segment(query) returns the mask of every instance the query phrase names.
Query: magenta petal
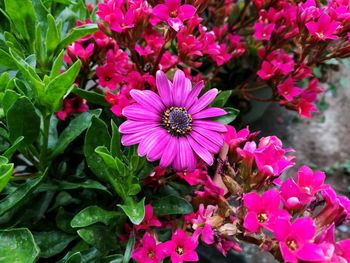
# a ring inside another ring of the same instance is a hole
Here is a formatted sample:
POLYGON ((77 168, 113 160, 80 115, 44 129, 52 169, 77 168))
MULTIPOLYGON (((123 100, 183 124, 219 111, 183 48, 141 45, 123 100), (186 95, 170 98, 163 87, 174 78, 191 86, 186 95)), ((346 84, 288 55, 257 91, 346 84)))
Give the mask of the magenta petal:
POLYGON ((149 107, 153 108, 158 112, 163 112, 165 107, 164 106, 159 96, 155 93, 153 91, 147 90, 142 91, 133 89, 135 90, 130 90, 130 94, 135 100, 137 102, 143 106, 147 108, 149 107))
POLYGON ((184 259, 184 261, 193 262, 197 262, 199 260, 198 255, 196 252, 197 251, 190 251, 186 253, 185 253, 183 257, 184 259))
POLYGON ((198 127, 214 131, 221 132, 227 132, 227 130, 226 126, 220 123, 214 121, 208 120, 194 120, 193 123, 193 127, 195 130, 197 126, 198 127))
POLYGON ((178 155, 178 139, 175 137, 171 137, 168 143, 166 148, 163 152, 160 162, 160 166, 164 168, 168 167, 173 161, 176 155, 177 153, 178 155))
POLYGON ((281 200, 279 192, 275 189, 271 189, 271 190, 265 192, 262 197, 264 203, 264 207, 268 208, 270 210, 275 210, 279 209, 280 202, 281 200))
POLYGON ((147 154, 147 159, 150 161, 155 161, 161 158, 162 155, 164 150, 165 150, 168 143, 171 137, 171 135, 167 133, 165 133, 158 137, 157 141, 153 147, 147 154))
POLYGON ((172 90, 171 84, 164 72, 158 70, 156 74, 156 84, 158 92, 163 102, 166 106, 172 106, 173 101, 172 99, 172 95, 171 88, 172 90))
POLYGON ((139 156, 143 156, 147 154, 154 146, 158 141, 158 138, 163 135, 167 133, 166 132, 163 128, 159 127, 159 128, 152 133, 151 133, 142 140, 138 147, 138 152, 139 156))
POLYGON ((167 21, 170 26, 176 31, 178 32, 181 28, 182 28, 183 24, 182 20, 181 20, 178 18, 168 18, 167 21))
POLYGON ((174 169, 178 171, 182 171, 186 170, 189 172, 193 171, 196 167, 196 160, 192 149, 186 137, 179 137, 178 140, 178 144, 179 150, 175 158, 174 163, 174 169))
POLYGON ((209 105, 215 98, 218 93, 218 90, 216 89, 212 89, 208 91, 197 101, 197 102, 193 104, 189 111, 190 114, 194 114, 200 111, 209 105))
POLYGON ((252 192, 250 193, 244 194, 243 199, 244 204, 248 209, 249 210, 256 212, 260 212, 263 208, 263 205, 262 200, 258 193, 254 192, 252 192))
POLYGON ((288 247, 285 243, 280 243, 280 250, 282 255, 285 262, 292 263, 298 263, 298 260, 295 254, 290 251, 288 247))
POLYGON ((158 123, 154 122, 142 122, 127 120, 121 124, 119 128, 119 132, 124 134, 128 134, 141 132, 147 129, 153 128, 159 125, 158 123))
POLYGON ((173 100, 174 106, 184 106, 181 102, 185 100, 184 96, 186 96, 185 90, 186 86, 186 78, 184 72, 180 70, 177 70, 175 73, 173 81, 173 100))
POLYGON ((259 230, 260 226, 260 225, 257 218, 257 214, 253 212, 248 212, 244 219, 244 224, 243 224, 246 229, 250 232, 255 233, 259 230))
POLYGON ((226 111, 220 108, 212 107, 199 112, 193 115, 192 114, 193 119, 201 119, 215 117, 221 116, 226 114, 226 111))
POLYGON ((206 162, 207 164, 211 166, 213 163, 213 157, 211 153, 199 144, 193 139, 190 137, 188 137, 188 140, 192 148, 200 158, 206 162))
POLYGON ((314 236, 316 232, 315 226, 314 226, 312 218, 308 217, 303 217, 297 219, 293 222, 292 227, 293 234, 298 240, 307 241, 311 240, 314 236))
POLYGON ((187 98, 187 100, 185 104, 185 108, 189 109, 192 105, 197 99, 197 98, 204 86, 204 82, 202 81, 201 81, 196 84, 195 85, 189 94, 187 98))
MULTIPOLYGON (((309 243, 306 244, 304 244, 297 252, 297 257, 302 260, 305 261, 312 261, 312 262, 316 261, 320 262, 326 259, 323 251, 320 247, 315 244, 309 243)), ((304 231, 307 232, 307 230, 304 231)))
POLYGON ((155 132, 153 131, 159 128, 153 128, 149 130, 145 130, 141 132, 132 134, 123 135, 121 139, 121 141, 124 146, 128 146, 139 143, 141 142, 147 133, 150 133, 155 132))
POLYGON ((125 107, 122 112, 123 115, 127 118, 131 120, 142 121, 146 120, 155 121, 160 121, 161 119, 161 115, 149 109, 147 109, 145 108, 140 105, 132 105, 125 107))
POLYGON ((195 7, 191 5, 186 4, 181 6, 180 5, 178 17, 182 20, 184 21, 190 19, 196 13, 196 9, 195 7))
POLYGON ((192 131, 190 135, 190 136, 202 146, 206 149, 211 152, 216 153, 220 150, 220 146, 217 145, 199 133, 195 131, 192 131))
POLYGON ((210 225, 209 224, 205 224, 202 230, 201 237, 202 241, 207 244, 212 244, 214 241, 214 232, 210 225))
POLYGON ((215 144, 220 147, 223 145, 224 140, 222 135, 216 132, 215 132, 198 127, 196 129, 192 129, 195 131, 199 133, 215 144))
POLYGON ((169 16, 169 10, 167 6, 163 4, 158 4, 160 5, 157 5, 153 8, 152 13, 155 16, 165 21, 169 16))

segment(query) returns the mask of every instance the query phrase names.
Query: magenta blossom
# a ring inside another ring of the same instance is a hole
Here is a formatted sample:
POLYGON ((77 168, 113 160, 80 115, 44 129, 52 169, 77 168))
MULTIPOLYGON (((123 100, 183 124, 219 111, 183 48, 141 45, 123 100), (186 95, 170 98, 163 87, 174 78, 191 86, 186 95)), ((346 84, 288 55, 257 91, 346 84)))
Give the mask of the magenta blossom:
POLYGON ((321 15, 317 21, 318 22, 309 22, 305 24, 310 33, 318 39, 321 40, 331 39, 334 40, 338 39, 338 35, 335 35, 336 31, 341 24, 340 22, 332 21, 331 20, 330 16, 325 13, 321 15))
POLYGON ((271 36, 272 33, 276 25, 271 23, 269 24, 264 23, 266 22, 260 21, 254 25, 254 29, 255 31, 253 35, 254 38, 260 40, 270 40, 271 36))
POLYGON ((160 245, 163 252, 165 256, 170 256, 171 260, 172 263, 182 263, 186 261, 198 261, 198 256, 195 250, 197 248, 198 244, 198 243, 194 238, 187 236, 186 232, 182 230, 178 229, 172 236, 172 239, 160 245))
POLYGON ((299 88, 294 86, 293 79, 290 77, 282 83, 283 84, 278 85, 278 93, 282 96, 288 101, 292 101, 294 97, 299 95, 303 91, 299 88))
POLYGON ((282 198, 282 200, 286 209, 291 210, 297 210, 301 209, 310 202, 311 202, 313 198, 306 194, 307 193, 302 192, 301 188, 296 184, 292 178, 288 178, 285 182, 282 183, 280 190, 280 194, 282 198))
POLYGON ((224 141, 228 144, 231 149, 237 148, 242 142, 246 141, 250 133, 248 128, 245 128, 237 132, 235 128, 232 126, 226 125, 227 131, 224 136, 224 141))
POLYGON ((162 71, 158 71, 156 77, 156 83, 159 95, 149 90, 140 91, 133 89, 130 93, 137 103, 123 109, 123 114, 128 120, 119 127, 120 132, 124 134, 121 141, 123 145, 127 146, 135 144, 139 144, 138 149, 138 153, 141 157, 146 155, 149 161, 155 161, 160 159, 160 167, 167 167, 170 165, 177 171, 193 171, 196 167, 196 155, 202 159, 209 165, 213 165, 213 154, 218 152, 223 144, 223 139, 221 132, 226 132, 226 127, 220 123, 210 120, 205 119, 223 115, 227 113, 219 108, 205 108, 215 99, 218 90, 214 89, 209 90, 200 99, 196 98, 204 86, 203 82, 196 84, 193 89, 190 80, 186 78, 183 72, 179 70, 175 73, 173 82, 170 82, 162 71))
POLYGON ((196 8, 194 6, 186 4, 185 5, 181 5, 181 0, 166 0, 164 4, 159 4, 154 7, 153 12, 152 12, 154 16, 162 21, 166 21, 175 31, 179 31, 183 25, 183 22, 193 17, 196 12, 196 8))
POLYGON ((87 105, 85 100, 73 94, 70 94, 68 97, 63 100, 63 105, 62 109, 58 112, 57 111, 56 116, 61 120, 65 120, 70 114, 77 113, 81 113, 87 111, 89 108, 89 106, 87 105))
POLYGON ((262 137, 259 142, 258 147, 255 151, 254 155, 255 159, 259 172, 260 172, 268 176, 278 176, 287 169, 294 165, 293 159, 296 157, 292 156, 286 156, 286 153, 293 151, 292 149, 286 149, 282 148, 282 142, 275 136, 270 136, 266 137, 262 137))
POLYGON ((308 195, 312 196, 324 188, 324 181, 326 177, 325 173, 321 171, 317 171, 314 173, 311 168, 308 167, 304 165, 304 166, 300 167, 297 173, 296 181, 302 192, 306 193, 308 195))
POLYGON ((273 77, 275 75, 277 68, 271 64, 271 63, 267 61, 263 61, 261 67, 261 69, 257 71, 257 75, 262 79, 269 79, 273 77))
POLYGON ((207 244, 212 244, 214 241, 214 232, 210 224, 210 220, 217 208, 217 207, 210 205, 208 205, 205 209, 203 204, 200 204, 199 208, 196 214, 194 214, 192 220, 191 218, 192 227, 195 231, 193 235, 195 236, 193 237, 197 237, 200 235, 203 242, 207 244))
POLYGON ((142 246, 135 249, 134 250, 132 254, 132 258, 136 260, 137 262, 142 263, 157 263, 161 261, 164 257, 164 254, 161 248, 161 245, 157 245, 155 240, 153 236, 146 232, 142 239, 142 246))
POLYGON ((255 233, 259 231, 261 227, 271 230, 276 220, 279 218, 289 219, 290 217, 288 212, 280 208, 280 204, 281 200, 278 191, 275 189, 270 189, 261 196, 254 192, 248 193, 243 196, 243 200, 244 204, 247 209, 247 213, 244 219, 244 227, 249 231, 255 233))
POLYGON ((297 218, 292 224, 287 220, 278 220, 274 228, 273 232, 276 238, 279 242, 279 246, 284 260, 291 263, 296 263, 300 260, 310 262, 308 261, 316 262, 323 262, 325 257, 323 251, 320 247, 315 244, 311 243, 311 241, 316 233, 316 229, 313 223, 312 218, 309 217, 297 218))
POLYGON ((146 230, 150 228, 151 227, 159 227, 163 225, 153 213, 153 209, 152 205, 148 204, 145 207, 145 215, 143 220, 139 225, 135 225, 135 229, 138 230, 146 230))
POLYGON ((83 47, 80 43, 76 42, 71 45, 67 47, 67 51, 69 55, 74 57, 75 56, 80 59, 81 59, 85 62, 87 62, 89 60, 93 53, 94 49, 94 44, 92 43, 87 46, 88 47, 83 47))

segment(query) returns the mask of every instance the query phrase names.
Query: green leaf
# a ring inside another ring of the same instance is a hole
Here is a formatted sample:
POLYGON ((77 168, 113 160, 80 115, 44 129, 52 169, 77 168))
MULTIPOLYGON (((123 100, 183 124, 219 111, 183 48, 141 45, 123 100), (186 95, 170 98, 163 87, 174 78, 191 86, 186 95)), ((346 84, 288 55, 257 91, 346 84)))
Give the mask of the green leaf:
POLYGON ((107 147, 103 146, 98 146, 95 151, 104 161, 107 166, 112 169, 118 171, 119 175, 120 175, 124 176, 126 172, 126 167, 125 165, 118 157, 114 158, 112 157, 110 152, 108 151, 107 147))
POLYGON ((23 142, 25 144, 31 144, 34 140, 38 138, 40 131, 40 116, 36 113, 34 105, 25 97, 22 97, 18 99, 15 102, 8 111, 6 115, 8 128, 9 129, 10 139, 13 143, 18 137, 22 136, 24 137, 23 142))
POLYGON ((117 125, 113 122, 115 121, 111 120, 112 132, 112 136, 110 146, 110 151, 113 157, 114 156, 121 157, 122 155, 120 147, 120 134, 117 125))
POLYGON ((135 241, 135 237, 132 235, 131 235, 128 241, 125 251, 123 258, 123 259, 122 263, 128 263, 130 261, 131 255, 135 241))
POLYGON ((87 91, 74 86, 72 93, 86 100, 87 102, 99 105, 105 107, 110 107, 110 104, 108 103, 103 95, 93 91, 87 91))
POLYGON ((58 49, 63 49, 67 46, 71 44, 77 40, 82 38, 83 37, 93 33, 97 31, 98 30, 98 26, 95 24, 87 24, 75 28, 63 39, 59 45, 58 49))
POLYGON ((23 0, 19 1, 9 0, 5 0, 5 10, 8 15, 12 21, 14 26, 13 30, 17 31, 20 34, 19 37, 31 43, 31 41, 35 35, 35 27, 36 21, 34 9, 31 0, 23 0))
POLYGON ((6 115, 8 111, 11 107, 17 100, 19 97, 19 95, 14 91, 9 89, 5 91, 4 96, 2 102, 2 107, 4 111, 4 112, 6 115))
POLYGON ((107 225, 114 219, 118 217, 120 217, 120 213, 119 213, 115 211, 108 211, 101 208, 97 206, 89 206, 84 209, 74 216, 73 220, 71 222, 71 226, 75 228, 80 227, 85 227, 96 223, 101 222, 107 225))
POLYGON ((39 253, 39 249, 34 240, 33 236, 29 230, 25 228, 17 228, 19 229, 0 230, 0 262, 17 263, 30 263, 35 262, 38 257, 39 253))
POLYGON ((226 91, 221 91, 211 104, 212 107, 218 107, 223 108, 225 105, 227 101, 230 97, 232 93, 232 90, 224 90, 226 91))
POLYGON ((84 148, 84 153, 88 166, 91 170, 98 178, 108 182, 109 175, 109 171, 105 164, 103 160, 94 150, 99 146, 109 146, 111 138, 108 132, 108 129, 105 123, 101 120, 95 117, 92 118, 92 123, 87 132, 85 137, 84 148))
POLYGON ((34 238, 36 242, 40 249, 40 257, 43 258, 48 258, 57 254, 61 252, 68 246, 70 242, 76 238, 76 236, 70 235, 66 233, 59 231, 52 231, 48 232, 41 232, 34 234, 34 238))
POLYGON ((79 73, 81 66, 81 62, 78 60, 66 71, 62 74, 59 75, 50 81, 45 90, 44 101, 45 105, 53 112, 58 111, 61 107, 62 101, 64 96, 69 90, 69 89, 73 84, 76 78, 79 73))
POLYGON ((239 110, 231 107, 228 107, 223 109, 228 113, 226 115, 214 118, 212 119, 219 122, 223 124, 229 124, 235 120, 239 113, 239 110))
POLYGON ((145 213, 145 198, 143 198, 140 202, 136 203, 133 199, 129 198, 126 203, 127 204, 122 205, 118 205, 124 212, 128 217, 132 223, 136 225, 140 224, 143 220, 145 213))
POLYGON ((98 225, 94 225, 81 229, 80 228, 77 232, 80 237, 87 243, 94 246, 99 250, 104 253, 116 249, 118 243, 117 240, 117 235, 112 233, 111 234, 111 230, 104 226, 98 225))
POLYGON ((164 215, 183 214, 187 214, 192 213, 193 209, 190 203, 184 199, 178 196, 172 195, 164 197, 155 200, 152 203, 153 209, 155 214, 158 215, 164 215))
MULTIPOLYGON (((14 164, 1 164, 0 167, 0 192, 5 188, 9 181, 13 173, 14 169, 14 164)), ((1 155, 0 157, 2 157, 1 155)), ((3 158, 5 158, 4 156, 3 158)))
POLYGON ((2 215, 9 210, 18 205, 23 201, 27 199, 30 193, 34 191, 40 183, 44 177, 44 175, 41 175, 37 178, 33 179, 29 179, 24 183, 21 186, 17 187, 15 191, 8 194, 5 198, 0 201, 0 215, 2 215))
POLYGON ((16 64, 11 56, 5 50, 1 49, 0 50, 0 65, 1 65, 6 68, 11 69, 15 69, 17 68, 16 64))
POLYGON ((93 110, 87 111, 79 115, 73 120, 69 123, 69 124, 63 131, 60 135, 57 141, 57 143, 52 153, 51 158, 53 158, 60 154, 62 154, 71 142, 76 139, 79 135, 90 126, 91 122, 91 121, 94 116, 97 117, 101 114, 101 109, 95 109, 97 110, 93 110))
POLYGON ((65 50, 62 50, 56 58, 53 63, 53 66, 50 73, 50 80, 51 80, 60 75, 63 64, 63 59, 65 52, 65 50))
POLYGON ((26 80, 28 80, 30 84, 31 83, 34 88, 36 93, 40 100, 43 95, 44 89, 44 85, 34 68, 33 68, 24 60, 18 55, 18 53, 13 50, 10 49, 9 51, 13 59, 17 66, 18 70, 22 73, 26 80))
POLYGON ((50 54, 54 52, 58 45, 61 39, 60 34, 60 33, 55 22, 55 18, 50 14, 47 15, 48 27, 46 37, 46 45, 47 53, 50 54))
POLYGON ((13 143, 3 154, 3 156, 9 159, 9 160, 11 159, 13 155, 20 146, 21 146, 21 142, 22 142, 24 138, 25 137, 21 136, 17 138, 13 143))

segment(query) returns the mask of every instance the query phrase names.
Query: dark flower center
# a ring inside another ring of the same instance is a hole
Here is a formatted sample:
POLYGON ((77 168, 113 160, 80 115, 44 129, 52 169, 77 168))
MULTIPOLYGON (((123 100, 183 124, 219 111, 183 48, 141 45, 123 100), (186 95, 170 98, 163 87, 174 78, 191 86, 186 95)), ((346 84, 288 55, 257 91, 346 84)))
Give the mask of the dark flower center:
POLYGON ((155 257, 155 254, 153 250, 149 250, 148 252, 148 256, 151 260, 152 259, 155 257))
POLYGON ((258 221, 261 223, 263 223, 267 221, 268 217, 266 213, 261 213, 256 217, 258 217, 258 221))
POLYGON ((184 253, 184 248, 180 246, 176 247, 176 253, 180 255, 183 255, 184 253))
POLYGON ((164 111, 162 121, 163 126, 167 129, 169 133, 176 136, 185 135, 191 131, 192 129, 192 118, 185 108, 181 107, 172 107, 164 111))
POLYGON ((290 240, 286 242, 288 247, 289 247, 290 250, 295 251, 297 248, 297 244, 294 240, 290 240))

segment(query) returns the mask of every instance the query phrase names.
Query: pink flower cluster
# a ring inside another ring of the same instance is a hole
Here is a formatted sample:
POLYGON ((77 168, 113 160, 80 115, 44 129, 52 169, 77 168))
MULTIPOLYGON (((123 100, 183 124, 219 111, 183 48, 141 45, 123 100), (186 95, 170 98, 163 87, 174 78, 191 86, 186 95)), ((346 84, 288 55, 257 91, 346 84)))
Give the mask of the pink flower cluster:
MULTIPOLYGON (((227 157, 219 162, 213 179, 209 174, 204 163, 199 162, 196 170, 190 173, 176 173, 179 177, 197 189, 191 197, 191 203, 196 208, 195 212, 183 216, 183 220, 173 220, 170 216, 154 217, 151 205, 147 205, 145 219, 140 225, 134 226, 134 234, 137 240, 132 256, 138 262, 159 262, 168 257, 174 262, 198 261, 196 249, 200 241, 214 247, 224 255, 231 250, 241 252, 240 242, 248 242, 259 245, 263 250, 270 251, 275 257, 288 262, 348 262, 350 258, 348 248, 350 240, 335 241, 334 235, 335 227, 350 219, 350 200, 343 196, 337 195, 330 185, 325 183, 325 173, 313 170, 305 165, 300 167, 294 179, 290 177, 283 182, 279 177, 286 169, 292 167, 294 156, 289 155, 293 150, 283 148, 282 142, 275 136, 262 137, 257 144, 254 140, 258 133, 250 133, 248 127, 237 132, 232 126, 227 126, 228 131, 225 135, 226 145, 219 154, 220 158, 227 157), (159 241, 156 228, 173 229, 171 240, 159 241)), ((175 178, 165 170, 158 169, 151 175, 153 183, 156 175, 158 184, 152 184, 155 189, 161 187, 164 182, 175 178)))

